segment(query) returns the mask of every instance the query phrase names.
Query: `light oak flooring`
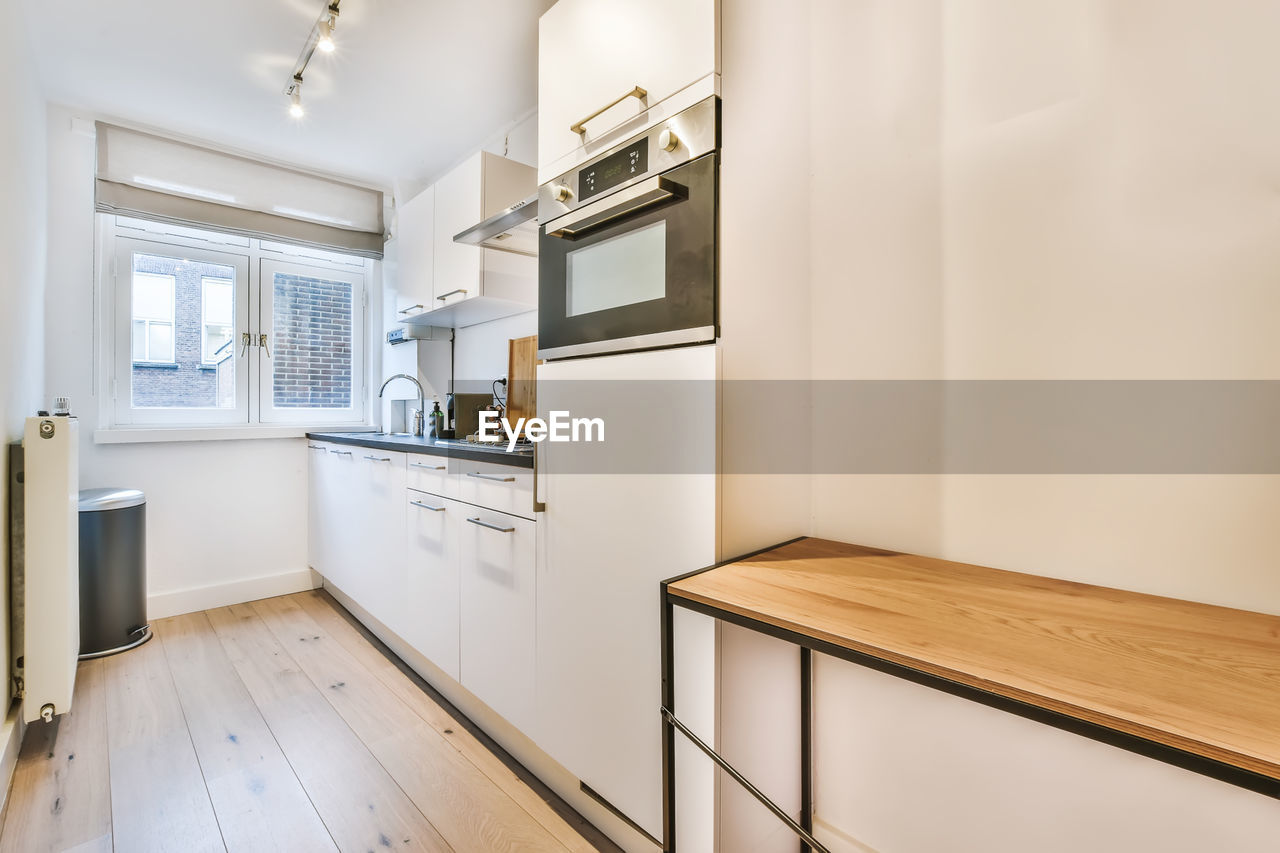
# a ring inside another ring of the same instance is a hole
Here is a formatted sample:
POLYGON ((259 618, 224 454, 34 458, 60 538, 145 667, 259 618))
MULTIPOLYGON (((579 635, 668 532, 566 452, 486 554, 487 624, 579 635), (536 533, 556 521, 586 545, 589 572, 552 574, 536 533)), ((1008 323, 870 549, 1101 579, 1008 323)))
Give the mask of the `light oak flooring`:
POLYGON ((34 724, 27 730, 0 836, 0 852, 67 851, 369 851, 582 851, 618 849, 439 699, 325 593, 312 591, 153 622, 156 638, 136 650, 80 664, 73 710, 52 724, 34 724))

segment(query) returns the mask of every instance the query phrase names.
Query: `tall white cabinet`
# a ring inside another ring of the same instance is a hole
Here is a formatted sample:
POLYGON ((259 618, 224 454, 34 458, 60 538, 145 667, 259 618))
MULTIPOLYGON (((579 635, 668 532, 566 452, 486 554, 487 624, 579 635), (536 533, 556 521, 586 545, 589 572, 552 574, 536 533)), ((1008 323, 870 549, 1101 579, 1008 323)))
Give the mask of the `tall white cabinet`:
MULTIPOLYGON (((561 0, 541 17, 539 29, 539 183, 546 181, 574 165, 574 158, 592 154, 591 143, 644 111, 656 107, 701 80, 719 73, 719 1, 709 0, 561 0), (645 97, 627 96, 638 87, 646 92, 645 97), (586 132, 578 133, 573 128, 581 124, 586 132)), ((683 105, 687 106, 714 92, 709 91, 683 105)))

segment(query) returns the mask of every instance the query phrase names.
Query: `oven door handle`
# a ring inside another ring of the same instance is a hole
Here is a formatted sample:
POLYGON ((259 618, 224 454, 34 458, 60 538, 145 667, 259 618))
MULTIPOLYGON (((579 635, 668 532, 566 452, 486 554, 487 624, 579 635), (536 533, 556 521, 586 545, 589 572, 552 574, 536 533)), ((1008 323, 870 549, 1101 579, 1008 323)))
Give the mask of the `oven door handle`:
POLYGON ((683 199, 687 197, 686 187, 660 174, 578 210, 560 217, 549 224, 548 236, 572 240, 673 199, 683 199), (608 201, 608 206, 596 207, 608 201))

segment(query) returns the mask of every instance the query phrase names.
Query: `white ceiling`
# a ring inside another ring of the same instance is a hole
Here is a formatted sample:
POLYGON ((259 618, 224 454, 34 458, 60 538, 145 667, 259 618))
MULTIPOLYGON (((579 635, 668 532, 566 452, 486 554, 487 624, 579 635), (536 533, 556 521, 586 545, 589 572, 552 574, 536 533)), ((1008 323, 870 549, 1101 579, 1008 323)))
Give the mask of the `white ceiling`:
POLYGON ((536 107, 537 19, 555 0, 342 0, 334 54, 317 53, 306 73, 302 99, 308 113, 301 121, 290 118, 284 89, 313 23, 327 4, 322 0, 26 0, 25 14, 47 96, 51 101, 310 168, 389 186, 435 177, 536 107))

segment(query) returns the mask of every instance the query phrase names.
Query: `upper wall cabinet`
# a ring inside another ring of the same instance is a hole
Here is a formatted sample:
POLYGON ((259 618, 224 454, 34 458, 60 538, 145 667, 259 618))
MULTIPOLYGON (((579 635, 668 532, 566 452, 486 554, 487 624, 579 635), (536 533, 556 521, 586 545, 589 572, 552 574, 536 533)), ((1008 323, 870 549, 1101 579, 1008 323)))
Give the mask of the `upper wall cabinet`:
POLYGON ((537 189, 535 168, 488 152, 478 152, 441 178, 432 187, 404 205, 400 213, 400 232, 405 238, 400 249, 400 295, 397 310, 413 309, 397 316, 405 323, 457 328, 537 309, 537 257, 454 242, 455 236, 532 194, 537 189), (429 199, 430 209, 417 207, 420 200, 429 199), (411 307, 419 303, 425 304, 425 310, 411 307))
POLYGON ((399 285, 396 306, 398 320, 433 308, 434 252, 434 215, 435 189, 433 185, 400 206, 397 216, 398 266, 399 285))
MULTIPOLYGON (((593 150, 590 143, 719 70, 719 0, 559 0, 539 21, 539 183, 549 180, 600 149, 593 150)), ((699 91, 698 100, 715 90, 699 91)))

